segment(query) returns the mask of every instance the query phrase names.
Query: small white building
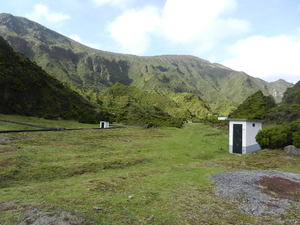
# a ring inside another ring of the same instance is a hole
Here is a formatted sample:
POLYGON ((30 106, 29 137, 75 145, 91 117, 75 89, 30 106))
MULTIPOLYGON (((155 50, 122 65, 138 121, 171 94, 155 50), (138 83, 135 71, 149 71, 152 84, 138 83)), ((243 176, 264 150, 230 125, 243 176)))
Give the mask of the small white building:
POLYGON ((231 119, 229 118, 229 151, 230 153, 245 154, 253 152, 261 149, 260 145, 256 142, 256 136, 258 132, 262 129, 262 122, 261 120, 249 119, 231 119))
POLYGON ((109 128, 109 122, 105 121, 100 121, 100 128, 103 129, 109 128))
MULTIPOLYGON (((254 152, 261 149, 260 145, 256 142, 256 136, 258 132, 262 129, 262 120, 248 119, 240 119, 226 118, 229 122, 229 153, 244 154, 254 152)), ((224 120, 223 118, 220 120, 224 120)))

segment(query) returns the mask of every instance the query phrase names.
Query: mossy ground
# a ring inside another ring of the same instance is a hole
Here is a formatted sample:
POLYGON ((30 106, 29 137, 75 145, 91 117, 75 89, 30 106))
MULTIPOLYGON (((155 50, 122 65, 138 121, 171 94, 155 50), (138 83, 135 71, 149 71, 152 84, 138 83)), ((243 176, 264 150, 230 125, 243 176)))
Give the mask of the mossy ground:
MULTIPOLYGON (((210 178, 213 173, 245 169, 275 169, 285 171, 300 172, 300 158, 288 156, 283 152, 278 150, 266 150, 244 156, 228 154, 228 138, 226 129, 215 128, 201 124, 186 124, 185 128, 163 128, 147 129, 132 126, 122 129, 35 133, 25 133, 13 135, 14 141, 10 145, 0 146, 0 202, 16 201, 46 210, 65 210, 75 212, 86 219, 89 224, 210 224, 274 224, 273 217, 260 218, 241 213, 237 210, 238 204, 217 199, 213 193, 213 185, 210 178), (134 196, 130 200, 127 196, 134 196), (93 208, 99 207, 100 211, 93 208)), ((24 216, 24 210, 13 208, 4 210, 0 210, 0 224, 17 224, 24 216)), ((300 220, 299 216, 292 208, 290 212, 282 218, 286 221, 300 220)))

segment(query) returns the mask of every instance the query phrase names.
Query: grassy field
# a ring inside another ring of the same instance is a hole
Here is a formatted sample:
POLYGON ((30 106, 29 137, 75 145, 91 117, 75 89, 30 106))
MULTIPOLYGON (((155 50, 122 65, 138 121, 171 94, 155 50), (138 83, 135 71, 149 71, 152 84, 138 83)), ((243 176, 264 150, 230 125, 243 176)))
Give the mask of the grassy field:
MULTIPOLYGON (((100 126, 97 124, 88 124, 78 123, 77 121, 67 120, 49 120, 41 118, 33 117, 29 117, 16 115, 12 115, 0 114, 0 119, 13 120, 13 121, 22 122, 35 125, 44 126, 50 128, 66 128, 70 129, 85 128, 97 128, 100 126)), ((35 128, 33 127, 20 125, 6 122, 1 122, 0 120, 0 130, 29 130, 27 129, 33 130, 38 129, 40 128, 35 128)))
MULTIPOLYGON (((54 211, 65 210, 74 212, 86 219, 88 224, 162 224, 166 225, 199 224, 274 224, 271 217, 260 218, 237 212, 238 204, 217 199, 213 193, 213 185, 210 179, 211 175, 218 172, 246 169, 275 169, 285 171, 300 172, 300 158, 292 157, 279 150, 269 151, 265 150, 244 156, 228 154, 228 138, 226 129, 215 128, 202 124, 187 124, 183 129, 169 128, 145 129, 131 126, 123 129, 75 131, 64 132, 30 133, 14 134, 12 144, 0 146, 0 202, 5 202, 17 200, 27 207, 13 207, 0 211, 0 225, 18 224, 24 217, 24 211, 29 208, 34 207, 44 211, 54 211), (94 210, 98 206, 101 210, 94 210)), ((299 215, 292 212, 285 216, 285 220, 300 220, 299 215)))

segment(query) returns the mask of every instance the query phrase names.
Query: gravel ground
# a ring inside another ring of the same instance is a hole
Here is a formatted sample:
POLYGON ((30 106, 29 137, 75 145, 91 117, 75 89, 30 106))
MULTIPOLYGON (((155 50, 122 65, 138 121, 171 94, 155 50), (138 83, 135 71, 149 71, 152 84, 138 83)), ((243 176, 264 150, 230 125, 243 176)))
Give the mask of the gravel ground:
POLYGON ((215 194, 220 198, 226 200, 238 201, 241 202, 240 208, 243 212, 250 213, 256 215, 261 215, 265 213, 277 215, 283 214, 288 206, 293 205, 300 206, 300 202, 293 201, 288 199, 278 198, 273 195, 266 194, 265 192, 257 183, 264 179, 266 177, 272 177, 276 179, 283 179, 300 184, 300 174, 293 173, 289 173, 277 171, 261 170, 245 170, 241 171, 238 171, 214 174, 212 178, 216 185, 215 194))

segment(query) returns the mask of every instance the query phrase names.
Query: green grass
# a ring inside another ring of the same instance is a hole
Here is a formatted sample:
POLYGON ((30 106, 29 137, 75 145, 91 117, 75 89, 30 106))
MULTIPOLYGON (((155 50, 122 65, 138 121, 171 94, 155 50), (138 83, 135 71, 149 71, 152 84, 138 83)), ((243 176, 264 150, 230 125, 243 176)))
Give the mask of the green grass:
MULTIPOLYGON (((51 128, 66 128, 70 129, 83 128, 99 128, 99 124, 86 124, 71 120, 49 120, 41 118, 33 117, 22 116, 18 115, 14 115, 0 114, 0 119, 4 119, 16 121, 21 122, 48 127, 51 128)), ((11 123, 4 122, 0 122, 0 130, 12 130, 25 129, 23 130, 32 129, 39 129, 32 127, 19 125, 11 123)))
MULTIPOLYGON (((265 218, 259 218, 237 212, 238 204, 217 199, 214 195, 210 176, 218 172, 245 169, 275 169, 300 173, 300 158, 288 156, 283 151, 261 151, 257 153, 244 156, 228 154, 228 141, 227 130, 214 128, 201 124, 187 124, 183 129, 168 128, 145 129, 138 127, 130 127, 123 129, 75 131, 65 132, 27 133, 13 135, 14 141, 11 145, 0 146, 0 202, 17 200, 32 207, 36 207, 46 211, 55 209, 67 210, 75 212, 86 219, 89 224, 198 224, 272 224, 273 217, 265 218), (101 206, 102 210, 97 211, 92 208, 101 206), (131 195, 132 199, 127 198, 131 195)), ((19 208, 0 210, 0 224, 17 224, 24 216, 24 210, 19 208)), ((289 213, 286 217, 286 222, 290 219, 300 219, 298 214, 289 213)))

